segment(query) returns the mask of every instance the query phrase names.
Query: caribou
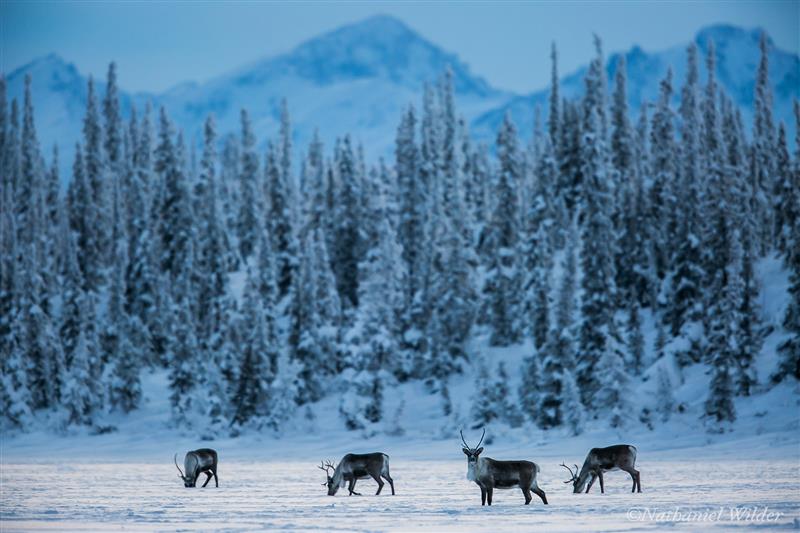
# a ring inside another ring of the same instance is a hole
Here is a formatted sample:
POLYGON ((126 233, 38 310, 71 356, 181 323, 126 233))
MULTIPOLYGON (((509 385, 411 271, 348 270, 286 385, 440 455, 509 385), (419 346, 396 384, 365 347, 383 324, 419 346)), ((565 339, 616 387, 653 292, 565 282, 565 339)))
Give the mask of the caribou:
POLYGON ((467 458, 467 479, 474 482, 480 487, 482 505, 492 505, 493 493, 494 488, 502 489, 520 487, 525 498, 525 505, 529 505, 532 499, 531 491, 541 498, 544 504, 548 504, 545 492, 538 487, 537 478, 540 469, 537 464, 529 461, 500 461, 489 458, 481 458, 480 454, 484 451, 481 445, 486 431, 484 428, 482 436, 477 446, 469 447, 461 431, 461 438, 464 445, 463 451, 467 458))
POLYGON ((184 482, 186 488, 196 487, 197 478, 201 473, 205 473, 207 477, 202 487, 206 487, 212 477, 214 478, 216 487, 218 487, 217 469, 218 461, 218 456, 216 451, 212 449, 200 449, 186 452, 184 462, 185 475, 178 465, 177 460, 177 452, 174 457, 175 465, 179 472, 179 476, 184 482))
POLYGON ((587 494, 597 478, 599 481, 602 494, 604 492, 604 485, 603 472, 619 469, 629 473, 633 481, 632 491, 641 493, 640 472, 634 468, 637 454, 637 448, 631 445, 620 444, 603 448, 592 448, 587 456, 579 473, 577 463, 574 471, 563 463, 559 465, 569 470, 571 478, 564 483, 573 483, 573 493, 581 493, 589 478, 589 482, 585 491, 587 494))
POLYGON ((335 467, 331 461, 322 462, 318 467, 326 473, 326 482, 322 484, 327 486, 329 496, 333 496, 337 493, 338 489, 348 483, 349 495, 362 495, 354 490, 357 479, 373 478, 378 485, 376 495, 380 494, 384 486, 383 478, 390 484, 392 495, 395 495, 395 488, 389 470, 389 455, 379 452, 365 454, 346 454, 335 467))

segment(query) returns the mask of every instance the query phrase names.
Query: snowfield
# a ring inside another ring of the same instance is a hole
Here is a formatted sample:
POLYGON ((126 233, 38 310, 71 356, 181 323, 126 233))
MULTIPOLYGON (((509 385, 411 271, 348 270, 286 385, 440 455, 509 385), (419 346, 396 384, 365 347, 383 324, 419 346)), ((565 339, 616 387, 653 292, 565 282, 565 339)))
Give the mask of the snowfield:
POLYGON ((626 473, 612 472, 606 476, 606 494, 600 495, 597 483, 589 495, 576 495, 562 481, 566 474, 556 457, 537 458, 542 468, 540 485, 547 493, 550 505, 544 506, 537 498, 527 507, 519 489, 496 491, 493 507, 480 507, 480 489, 465 479, 466 461, 393 461, 391 467, 398 494, 392 497, 387 484, 382 495, 374 496, 376 485, 370 480, 359 481, 356 490, 365 495, 328 497, 320 483, 325 479, 313 463, 225 461, 222 456, 219 469, 220 488, 184 489, 171 463, 115 463, 62 465, 40 464, 4 464, 2 490, 2 531, 43 530, 102 531, 110 530, 155 531, 196 530, 250 531, 270 529, 344 531, 625 531, 665 527, 690 531, 800 527, 800 471, 796 460, 721 460, 665 459, 642 452, 639 467, 642 473, 643 494, 630 494, 631 481, 626 473))

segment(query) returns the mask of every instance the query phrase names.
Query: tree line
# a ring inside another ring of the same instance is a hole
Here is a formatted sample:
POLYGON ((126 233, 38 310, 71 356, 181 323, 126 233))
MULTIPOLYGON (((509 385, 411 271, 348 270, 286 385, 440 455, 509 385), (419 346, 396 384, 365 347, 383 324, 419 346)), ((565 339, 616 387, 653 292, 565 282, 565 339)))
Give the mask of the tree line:
POLYGON ((431 394, 439 395, 444 416, 454 413, 448 381, 472 364, 476 369, 471 421, 581 430, 589 417, 607 419, 612 426, 668 419, 674 409, 671 377, 662 367, 657 373, 660 413, 649 413, 632 389, 656 360, 669 356, 683 374, 710 369, 704 417, 715 430, 735 420, 734 398, 800 373, 800 132, 791 156, 784 123, 775 125, 768 75, 767 42, 763 36, 755 86, 754 119, 748 136, 740 111, 716 83, 714 43, 707 46, 707 79, 700 80, 698 47, 687 48, 687 76, 676 108, 671 70, 661 82, 658 101, 644 103, 635 123, 627 104, 625 58, 618 57, 610 87, 600 40, 585 77, 585 95, 573 100, 560 98, 556 47, 552 51, 552 83, 545 125, 538 118, 530 142, 524 143, 507 114, 492 146, 474 141, 456 105, 451 71, 424 88, 420 110, 411 103, 403 112, 397 130, 394 161, 368 164, 362 149, 346 134, 327 152, 317 134, 302 152, 294 145, 288 105, 282 102, 279 131, 261 149, 246 110, 241 111, 240 132, 220 136, 210 115, 199 142, 187 142, 163 108, 121 112, 115 63, 109 65, 105 95, 97 95, 90 77, 83 129, 65 194, 61 193, 57 147, 47 164, 37 138, 28 76, 23 102, 7 102, 5 80, 0 78, 0 167, 2 171, 0 326, 2 424, 7 428, 88 426, 100 430, 104 413, 135 411, 142 401, 141 373, 166 368, 174 424, 208 430, 279 429, 303 407, 336 395, 344 428, 369 431, 388 418, 383 401, 387 389, 411 380, 423 381, 431 394), (776 374, 757 377, 753 362, 770 330, 760 321, 757 260, 780 254, 792 278, 776 374), (533 350, 513 373, 522 377, 519 391, 510 390, 509 369, 470 351, 470 339, 485 332, 492 347, 531 342, 533 350), (647 357, 642 316, 651 316, 659 334, 647 357))

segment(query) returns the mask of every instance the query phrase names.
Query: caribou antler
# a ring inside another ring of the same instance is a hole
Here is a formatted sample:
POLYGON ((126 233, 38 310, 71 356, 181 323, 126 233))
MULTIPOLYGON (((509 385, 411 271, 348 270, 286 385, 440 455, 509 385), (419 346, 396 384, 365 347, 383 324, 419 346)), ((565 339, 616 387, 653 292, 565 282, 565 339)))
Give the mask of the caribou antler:
POLYGON ((184 474, 178 465, 177 460, 177 453, 175 453, 174 458, 175 465, 179 472, 180 477, 183 478, 185 477, 184 474))
POLYGON ((321 461, 321 465, 316 467, 326 472, 326 474, 330 475, 330 469, 336 469, 331 461, 321 461))
POLYGON ((470 446, 467 444, 463 435, 463 430, 460 430, 460 434, 461 436, 462 442, 467 449, 470 449, 470 446))
POLYGON ((478 444, 473 448, 468 445, 465 440, 463 434, 463 430, 460 430, 460 434, 465 447, 470 450, 475 450, 479 448, 484 438, 486 431, 484 427, 483 432, 481 438, 478 444))
POLYGON ((565 468, 570 472, 571 478, 563 483, 570 483, 574 482, 577 477, 578 469, 577 465, 575 465, 575 470, 573 473, 572 469, 563 463, 559 465, 565 468))

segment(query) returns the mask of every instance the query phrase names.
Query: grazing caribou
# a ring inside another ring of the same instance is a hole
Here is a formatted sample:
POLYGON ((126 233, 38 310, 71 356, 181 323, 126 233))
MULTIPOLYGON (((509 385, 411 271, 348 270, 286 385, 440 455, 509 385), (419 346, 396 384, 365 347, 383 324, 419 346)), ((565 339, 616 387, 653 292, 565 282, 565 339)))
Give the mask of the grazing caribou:
POLYGON ((480 446, 485 435, 485 428, 477 447, 470 447, 466 442, 461 431, 461 436, 464 446, 463 451, 468 461, 467 479, 476 483, 481 489, 481 497, 482 505, 492 505, 493 492, 495 488, 502 489, 520 487, 525 498, 525 505, 529 505, 532 499, 531 491, 540 497, 545 505, 548 504, 545 492, 538 487, 537 480, 537 475, 540 471, 539 466, 529 461, 500 461, 489 458, 483 458, 479 457, 483 450, 480 446))
POLYGON ((373 478, 379 486, 376 495, 380 494, 384 485, 381 476, 390 484, 392 495, 396 495, 389 469, 389 456, 383 453, 375 452, 366 454, 346 454, 336 467, 329 461, 323 463, 318 467, 326 472, 326 482, 322 484, 327 486, 329 496, 334 496, 340 487, 348 483, 349 495, 362 495, 354 491, 357 479, 373 478))
POLYGON ((618 469, 628 472, 632 478, 633 482, 632 492, 641 492, 640 472, 634 468, 637 454, 636 446, 620 444, 603 448, 592 448, 588 454, 579 473, 576 464, 574 472, 562 462, 561 466, 569 470, 571 478, 564 483, 573 483, 574 493, 582 492, 588 478, 591 478, 585 492, 588 493, 595 480, 599 478, 601 493, 604 493, 604 487, 603 472, 618 469))
POLYGON ((187 452, 184 461, 185 475, 178 465, 177 460, 177 452, 174 457, 175 465, 179 472, 179 476, 184 482, 185 488, 196 487, 197 477, 204 472, 207 476, 206 482, 202 485, 203 489, 209 482, 213 475, 215 482, 215 486, 218 487, 217 469, 218 461, 218 456, 216 451, 212 449, 200 449, 187 452))

